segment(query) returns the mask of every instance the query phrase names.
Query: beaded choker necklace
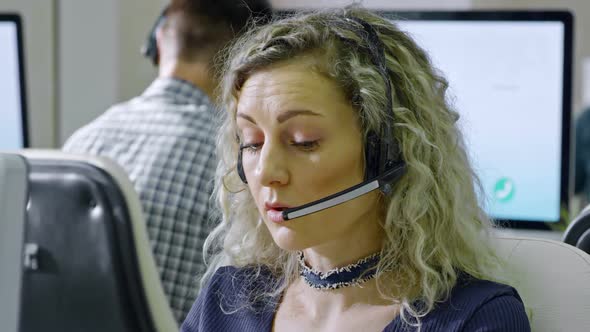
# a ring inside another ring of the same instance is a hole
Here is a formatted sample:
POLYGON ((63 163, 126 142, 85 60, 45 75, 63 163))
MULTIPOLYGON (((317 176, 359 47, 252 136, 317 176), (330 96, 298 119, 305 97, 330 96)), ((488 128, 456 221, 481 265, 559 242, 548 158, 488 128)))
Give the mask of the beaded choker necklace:
POLYGON ((355 263, 342 267, 323 272, 318 271, 310 267, 305 263, 303 253, 299 251, 298 256, 298 260, 300 267, 300 274, 310 287, 322 290, 331 290, 351 286, 355 286, 365 282, 375 277, 376 271, 376 267, 380 258, 379 252, 361 259, 355 263))

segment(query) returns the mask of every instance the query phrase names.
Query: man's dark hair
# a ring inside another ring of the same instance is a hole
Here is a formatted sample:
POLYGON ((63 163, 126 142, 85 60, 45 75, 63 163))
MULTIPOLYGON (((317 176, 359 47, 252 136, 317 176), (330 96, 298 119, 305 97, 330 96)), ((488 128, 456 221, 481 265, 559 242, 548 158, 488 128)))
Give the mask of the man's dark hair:
POLYGON ((186 61, 192 61, 211 58, 218 50, 224 47, 227 43, 246 29, 251 21, 259 25, 269 22, 272 16, 272 10, 268 0, 172 0, 166 12, 166 19, 162 29, 170 29, 174 31, 179 50, 179 57, 186 61))

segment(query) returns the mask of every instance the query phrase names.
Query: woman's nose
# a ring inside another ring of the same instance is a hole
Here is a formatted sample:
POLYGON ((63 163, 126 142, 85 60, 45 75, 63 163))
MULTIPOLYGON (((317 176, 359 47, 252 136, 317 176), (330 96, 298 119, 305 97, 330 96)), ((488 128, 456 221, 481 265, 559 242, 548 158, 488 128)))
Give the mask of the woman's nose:
POLYGON ((289 173, 287 167, 288 165, 287 156, 281 148, 275 145, 265 144, 262 148, 261 154, 255 171, 256 176, 259 178, 260 183, 264 186, 279 186, 287 184, 289 180, 289 173))

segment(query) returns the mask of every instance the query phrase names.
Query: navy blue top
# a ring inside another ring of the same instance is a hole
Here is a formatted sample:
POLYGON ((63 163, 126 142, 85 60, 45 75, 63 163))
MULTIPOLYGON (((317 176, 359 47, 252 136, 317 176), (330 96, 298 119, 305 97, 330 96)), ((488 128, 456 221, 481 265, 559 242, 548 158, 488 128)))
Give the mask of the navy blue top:
MULTIPOLYGON (((489 332, 493 331, 516 332, 526 332, 531 330, 522 301, 516 290, 509 286, 489 281, 472 278, 463 278, 453 289, 448 300, 437 305, 434 310, 421 319, 422 325, 421 331, 468 331, 489 332)), ((243 293, 244 287, 263 287, 270 284, 270 273, 261 275, 251 283, 243 283, 248 275, 248 270, 228 266, 218 269, 207 286, 201 292, 181 327, 181 332, 210 331, 214 332, 229 331, 271 331, 276 309, 276 301, 272 299, 263 303, 254 303, 255 310, 245 308, 239 309, 235 304, 240 301, 235 295, 243 293)), ((406 325, 398 315, 385 329, 386 332, 403 331, 415 331, 416 329, 406 325)))

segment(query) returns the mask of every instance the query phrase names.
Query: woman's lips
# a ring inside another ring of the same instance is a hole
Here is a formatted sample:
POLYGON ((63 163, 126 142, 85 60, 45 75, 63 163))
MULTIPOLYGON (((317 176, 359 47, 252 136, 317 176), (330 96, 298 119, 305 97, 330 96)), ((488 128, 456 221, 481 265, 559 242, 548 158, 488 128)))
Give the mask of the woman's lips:
POLYGON ((282 210, 284 209, 268 209, 266 213, 270 221, 277 223, 281 223, 284 222, 284 217, 283 219, 282 210))
POLYGON ((268 219, 273 222, 277 223, 281 223, 285 221, 282 212, 286 209, 290 208, 291 207, 287 205, 277 201, 271 202, 267 201, 266 203, 265 201, 265 208, 268 219))

